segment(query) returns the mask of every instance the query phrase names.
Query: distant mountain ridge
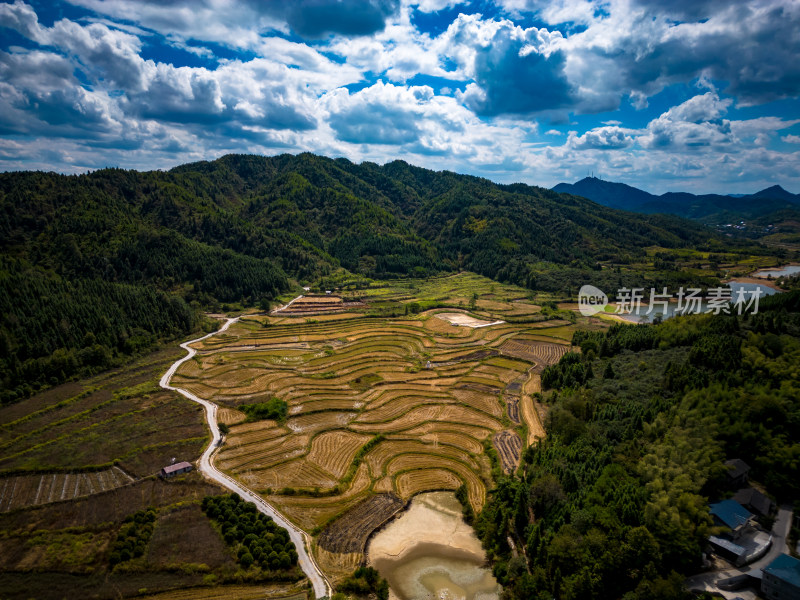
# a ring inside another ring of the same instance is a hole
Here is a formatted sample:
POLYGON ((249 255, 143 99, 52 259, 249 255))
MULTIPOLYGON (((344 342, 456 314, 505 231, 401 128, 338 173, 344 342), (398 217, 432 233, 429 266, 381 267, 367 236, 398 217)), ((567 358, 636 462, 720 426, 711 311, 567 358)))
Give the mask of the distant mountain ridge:
POLYGON ((634 212, 649 214, 661 213, 677 215, 695 220, 701 220, 711 223, 754 218, 787 209, 800 211, 800 194, 792 194, 778 185, 772 186, 750 195, 725 195, 711 194, 697 195, 686 192, 668 192, 661 195, 655 195, 626 184, 607 181, 594 177, 587 177, 573 184, 560 183, 551 189, 557 192, 581 196, 608 207, 634 212))

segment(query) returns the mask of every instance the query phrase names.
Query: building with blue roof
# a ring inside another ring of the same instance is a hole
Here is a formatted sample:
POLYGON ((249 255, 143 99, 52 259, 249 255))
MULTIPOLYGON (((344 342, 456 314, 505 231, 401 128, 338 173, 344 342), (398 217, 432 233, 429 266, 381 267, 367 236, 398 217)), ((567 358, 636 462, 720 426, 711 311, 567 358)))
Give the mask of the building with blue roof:
POLYGON ((730 528, 734 533, 738 532, 748 524, 754 515, 736 501, 728 499, 710 505, 710 513, 717 525, 724 525, 730 528))
POLYGON ((781 554, 767 566, 763 570, 761 589, 762 593, 770 600, 800 600, 800 560, 785 554, 781 554))

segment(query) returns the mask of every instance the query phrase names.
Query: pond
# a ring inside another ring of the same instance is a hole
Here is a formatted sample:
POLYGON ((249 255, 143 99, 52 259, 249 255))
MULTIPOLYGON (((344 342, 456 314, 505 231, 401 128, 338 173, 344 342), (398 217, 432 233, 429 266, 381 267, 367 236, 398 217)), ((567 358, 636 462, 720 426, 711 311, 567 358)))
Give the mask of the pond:
POLYGON ((751 275, 754 277, 765 278, 770 277, 774 279, 783 276, 794 276, 800 274, 800 265, 790 265, 779 268, 765 269, 757 271, 751 275))
MULTIPOLYGON (((644 303, 634 311, 627 314, 621 314, 620 317, 627 321, 634 323, 652 323, 658 314, 664 319, 670 318, 677 313, 678 306, 677 302, 672 302, 667 305, 665 312, 662 306, 658 306, 648 315, 649 305, 644 303)), ((731 290, 731 296, 733 301, 737 300, 739 290, 743 291, 744 306, 747 306, 755 290, 760 290, 760 294, 759 299, 778 293, 778 290, 768 286, 756 283, 731 281, 727 284, 731 290)), ((700 312, 705 312, 708 308, 708 302, 702 302, 700 308, 700 312)))

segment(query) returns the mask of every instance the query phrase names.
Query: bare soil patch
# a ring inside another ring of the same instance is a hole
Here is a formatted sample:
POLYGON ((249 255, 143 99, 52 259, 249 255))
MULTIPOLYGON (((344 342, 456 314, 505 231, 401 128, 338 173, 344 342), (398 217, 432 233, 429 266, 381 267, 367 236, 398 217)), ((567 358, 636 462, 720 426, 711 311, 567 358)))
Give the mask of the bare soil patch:
POLYGON ((440 319, 444 320, 455 326, 461 326, 473 328, 486 327, 497 324, 501 324, 505 322, 500 320, 493 321, 489 321, 478 319, 463 313, 437 313, 435 316, 440 319))

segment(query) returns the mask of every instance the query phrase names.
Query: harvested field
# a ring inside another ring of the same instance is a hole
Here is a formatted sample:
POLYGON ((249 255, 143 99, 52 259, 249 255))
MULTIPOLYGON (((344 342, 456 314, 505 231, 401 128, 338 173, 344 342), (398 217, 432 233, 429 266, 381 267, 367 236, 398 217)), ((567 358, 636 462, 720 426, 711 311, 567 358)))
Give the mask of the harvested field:
POLYGON ((477 455, 483 452, 483 447, 478 440, 486 438, 490 433, 489 429, 473 428, 462 425, 457 426, 447 423, 427 423, 423 425, 407 430, 400 434, 406 438, 413 437, 417 438, 424 442, 438 444, 446 444, 462 450, 468 453, 477 455))
POLYGON ((355 569, 363 564, 364 557, 363 552, 345 553, 340 553, 330 552, 320 546, 317 542, 312 543, 313 554, 319 566, 334 586, 343 579, 352 574, 355 569))
POLYGON ((258 490, 292 488, 298 489, 331 488, 337 483, 338 479, 322 469, 318 465, 303 458, 298 458, 277 464, 269 468, 253 470, 239 470, 238 476, 248 487, 258 490))
POLYGON ((101 471, 77 473, 55 473, 39 475, 17 475, 0 478, 0 513, 19 508, 69 500, 114 489, 132 483, 134 478, 115 466, 101 471))
MULTIPOLYGON (((204 352, 184 374, 187 386, 226 406, 219 416, 235 424, 217 459, 219 467, 261 492, 289 518, 305 530, 318 530, 378 492, 404 498, 433 489, 451 489, 466 482, 471 505, 480 512, 491 473, 482 442, 505 430, 504 399, 511 422, 524 422, 520 400, 523 379, 548 355, 562 348, 558 343, 534 339, 543 325, 503 323, 491 312, 536 311, 538 306, 516 306, 520 291, 495 295, 486 293, 478 301, 484 320, 459 311, 429 311, 397 320, 355 317, 343 314, 335 321, 257 317, 272 324, 265 328, 252 317, 201 344, 204 352), (238 422, 237 406, 276 397, 288 404, 286 421, 238 422)), ((339 305, 334 297, 295 302, 292 306, 318 308, 318 304, 339 305)), ((512 460, 517 461, 522 448, 502 434, 503 453, 515 452, 512 460)), ((358 554, 329 548, 318 546, 332 556, 358 554)), ((470 300, 471 294, 451 296, 470 300)))
POLYGON ((277 507, 285 515, 301 527, 309 531, 322 524, 326 523, 356 504, 366 496, 370 488, 371 482, 366 465, 362 464, 357 470, 355 476, 349 486, 340 495, 318 497, 298 495, 282 495, 274 494, 267 497, 268 501, 277 507))
POLYGON ((420 439, 425 442, 432 443, 435 445, 444 444, 457 448, 472 454, 480 454, 482 451, 482 446, 477 440, 468 436, 463 433, 450 430, 442 430, 434 429, 432 432, 421 435, 420 439))
POLYGON ((497 395, 468 389, 454 389, 452 392, 453 397, 460 402, 487 414, 495 418, 502 418, 502 409, 497 395))
POLYGON ((391 439, 380 444, 365 456, 365 461, 369 467, 373 478, 380 478, 384 473, 387 465, 393 458, 402 454, 429 455, 429 460, 434 463, 440 457, 449 457, 464 463, 472 469, 477 470, 478 466, 470 456, 458 448, 449 446, 442 441, 436 440, 428 444, 414 440, 397 440, 391 439))
POLYGON ((520 402, 521 414, 528 429, 528 438, 527 443, 529 446, 538 442, 538 440, 543 439, 546 435, 542 422, 542 418, 537 409, 538 404, 528 395, 522 397, 520 402))
POLYGON ((365 500, 349 510, 324 529, 318 539, 319 546, 331 552, 346 553, 363 552, 367 541, 372 532, 390 519, 405 506, 405 502, 393 494, 377 494, 365 500))
POLYGON ((496 384, 497 381, 504 389, 507 384, 519 377, 520 371, 513 370, 486 364, 484 364, 473 369, 470 375, 464 378, 466 380, 473 379, 477 380, 478 377, 483 378, 496 384))
POLYGON ((496 434, 493 441, 498 453, 503 471, 509 473, 515 470, 518 466, 522 447, 522 443, 519 437, 515 432, 509 431, 502 431, 496 434))
POLYGON ((364 302, 350 300, 346 300, 339 296, 338 295, 315 295, 299 296, 286 305, 273 310, 270 314, 275 317, 287 317, 310 316, 322 315, 360 308, 365 306, 364 302))
POLYGON ((499 430, 502 426, 500 422, 476 410, 459 405, 443 406, 437 418, 441 422, 448 422, 456 424, 473 425, 494 430, 499 430))
POLYGON ((311 448, 307 456, 308 460, 314 463, 337 478, 341 478, 345 474, 358 450, 369 440, 370 436, 342 430, 337 430, 323 433, 316 436, 311 443, 311 448))
POLYGON ((519 404, 520 404, 520 396, 510 396, 505 396, 506 407, 506 411, 508 416, 510 420, 517 424, 521 424, 519 404))
MULTIPOLYGON (((441 456, 436 462, 435 466, 455 473, 467 487, 469 500, 474 510, 479 511, 485 499, 486 488, 484 484, 474 472, 474 471, 459 461, 441 456)), ((387 473, 395 477, 401 474, 434 467, 428 455, 412 454, 404 454, 391 461, 387 467, 387 473)))
POLYGON ((500 348, 501 352, 506 355, 530 361, 536 364, 535 368, 539 373, 547 366, 558 363, 562 355, 571 350, 569 345, 556 343, 522 339, 517 338, 504 342, 500 348))
POLYGON ((405 498, 413 496, 423 491, 442 490, 455 490, 461 485, 461 481, 457 475, 450 471, 444 469, 434 468, 429 469, 419 469, 398 475, 395 480, 395 484, 400 495, 405 498))
POLYGON ((224 423, 229 426, 238 424, 244 422, 247 416, 242 412, 235 409, 227 408, 220 408, 217 412, 217 417, 219 422, 224 423))
POLYGON ((305 454, 310 439, 309 435, 290 435, 279 439, 276 443, 271 443, 267 445, 251 444, 237 448, 226 449, 219 454, 218 465, 225 470, 254 470, 266 468, 305 454))

